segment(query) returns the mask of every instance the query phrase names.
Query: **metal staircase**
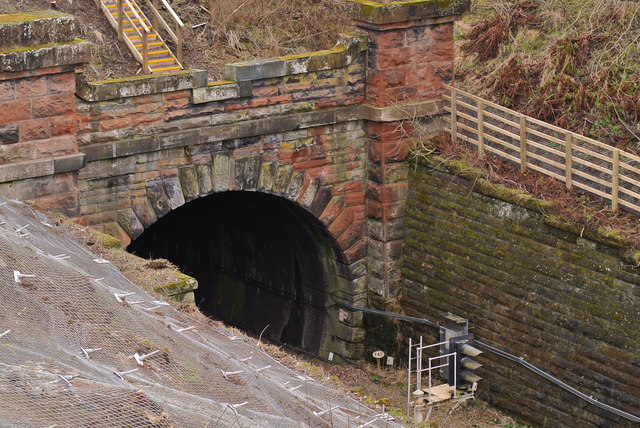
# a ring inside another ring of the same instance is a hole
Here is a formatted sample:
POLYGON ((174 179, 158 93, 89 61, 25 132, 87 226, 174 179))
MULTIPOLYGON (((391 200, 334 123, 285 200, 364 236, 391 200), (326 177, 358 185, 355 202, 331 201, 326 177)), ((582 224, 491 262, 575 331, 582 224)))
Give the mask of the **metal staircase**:
POLYGON ((118 38, 126 44, 142 67, 144 73, 158 73, 174 71, 183 69, 182 62, 182 30, 185 26, 166 0, 160 0, 176 25, 174 31, 158 11, 158 0, 147 0, 147 5, 153 14, 151 23, 134 0, 95 0, 96 4, 103 12, 118 34, 118 38), (163 28, 169 36, 177 44, 177 56, 173 52, 158 33, 158 28, 163 28))

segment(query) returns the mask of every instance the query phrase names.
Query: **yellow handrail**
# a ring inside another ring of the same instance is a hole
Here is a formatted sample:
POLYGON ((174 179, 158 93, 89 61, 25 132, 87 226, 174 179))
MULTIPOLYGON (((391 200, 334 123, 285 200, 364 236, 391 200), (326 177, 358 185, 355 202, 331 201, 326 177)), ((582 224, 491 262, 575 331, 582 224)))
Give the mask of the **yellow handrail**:
POLYGON ((161 15, 158 8, 158 0, 146 0, 149 7, 153 14, 153 18, 154 26, 158 27, 160 24, 163 28, 177 45, 177 52, 176 56, 179 63, 182 65, 183 53, 183 32, 184 24, 182 21, 170 5, 167 0, 160 0, 166 9, 176 25, 174 32, 166 21, 161 15))
POLYGON ((118 37, 120 40, 124 40, 124 22, 123 18, 126 18, 134 32, 142 39, 142 57, 143 73, 150 73, 148 49, 148 37, 151 32, 151 28, 147 26, 143 19, 129 0, 117 0, 118 33, 118 37), (125 11, 125 6, 131 13, 137 22, 137 25, 129 15, 128 11, 125 11), (138 28, 138 24, 140 25, 142 31, 138 28))

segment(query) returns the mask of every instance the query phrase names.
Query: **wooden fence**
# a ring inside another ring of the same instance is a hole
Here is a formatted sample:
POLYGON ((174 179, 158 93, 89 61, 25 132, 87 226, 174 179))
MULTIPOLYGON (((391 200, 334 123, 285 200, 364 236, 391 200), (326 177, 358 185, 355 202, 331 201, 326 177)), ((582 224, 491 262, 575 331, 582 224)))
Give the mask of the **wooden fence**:
POLYGON ((451 92, 443 98, 451 103, 445 106, 445 111, 450 112, 450 116, 444 116, 453 140, 459 139, 474 145, 480 154, 488 153, 520 165, 521 171, 533 170, 565 182, 568 188, 575 187, 610 201, 613 211, 623 208, 640 214, 640 157, 595 140, 577 134, 524 115, 450 86, 444 85, 451 92))

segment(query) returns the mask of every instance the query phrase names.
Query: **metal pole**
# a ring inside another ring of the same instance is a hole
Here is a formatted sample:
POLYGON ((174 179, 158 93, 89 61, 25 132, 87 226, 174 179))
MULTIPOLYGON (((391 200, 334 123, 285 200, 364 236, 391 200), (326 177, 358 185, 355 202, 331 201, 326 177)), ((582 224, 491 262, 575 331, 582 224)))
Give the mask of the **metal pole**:
POLYGON ((416 386, 417 384, 416 390, 421 390, 422 365, 422 351, 423 339, 421 335, 419 345, 416 355, 417 361, 417 381, 416 386))
POLYGON ((407 395, 407 415, 408 417, 410 413, 411 393, 411 371, 412 349, 412 340, 413 339, 409 338, 409 349, 408 370, 408 374, 407 395))

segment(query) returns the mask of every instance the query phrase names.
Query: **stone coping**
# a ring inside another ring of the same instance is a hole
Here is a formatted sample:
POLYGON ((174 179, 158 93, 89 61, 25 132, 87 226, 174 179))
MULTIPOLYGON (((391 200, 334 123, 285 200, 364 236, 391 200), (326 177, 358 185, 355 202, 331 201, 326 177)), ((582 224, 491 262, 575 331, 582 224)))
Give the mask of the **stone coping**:
POLYGON ((77 73, 77 84, 76 95, 86 101, 94 102, 146 95, 190 89, 199 88, 207 86, 207 72, 202 70, 186 70, 176 72, 158 75, 152 75, 136 76, 118 79, 98 81, 94 82, 87 82, 82 73, 77 73))
POLYGON ((225 76, 228 80, 237 81, 258 80, 320 71, 345 67, 353 62, 361 51, 366 50, 366 37, 349 34, 341 34, 338 42, 332 49, 294 55, 229 64, 225 65, 225 76))
POLYGON ((50 67, 73 65, 85 63, 89 61, 91 53, 91 43, 79 39, 75 39, 70 41, 61 43, 51 43, 43 45, 14 48, 0 52, 0 72, 16 72, 39 69, 50 67))
POLYGON ((471 0, 424 0, 398 1, 387 3, 383 3, 367 0, 349 0, 351 16, 355 21, 378 25, 393 24, 430 19, 462 15, 470 9, 471 0))
POLYGON ((74 40, 76 36, 80 34, 80 30, 75 17, 67 14, 52 10, 37 11, 21 13, 0 15, 0 51, 18 46, 22 47, 43 45, 50 43, 60 43, 74 40))
POLYGON ((51 158, 27 160, 8 164, 0 165, 0 183, 15 181, 75 171, 79 170, 84 166, 86 157, 85 153, 78 153, 51 158))
POLYGON ((355 61, 361 51, 367 50, 366 36, 342 34, 337 44, 330 50, 323 50, 302 54, 230 64, 225 65, 226 81, 207 83, 207 72, 203 70, 187 70, 158 75, 149 75, 91 82, 87 82, 82 73, 77 73, 77 96, 86 101, 102 101, 189 89, 193 89, 193 103, 197 104, 249 96, 251 95, 250 81, 346 67, 355 61))

